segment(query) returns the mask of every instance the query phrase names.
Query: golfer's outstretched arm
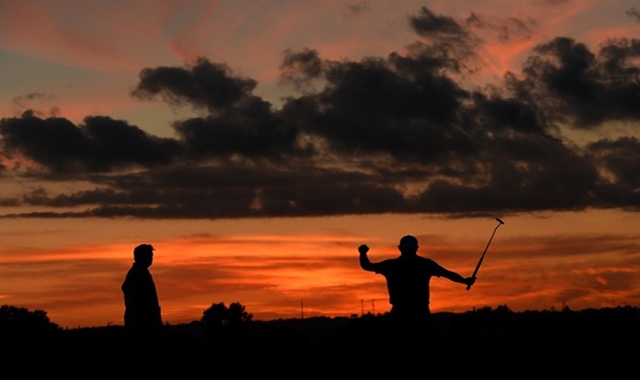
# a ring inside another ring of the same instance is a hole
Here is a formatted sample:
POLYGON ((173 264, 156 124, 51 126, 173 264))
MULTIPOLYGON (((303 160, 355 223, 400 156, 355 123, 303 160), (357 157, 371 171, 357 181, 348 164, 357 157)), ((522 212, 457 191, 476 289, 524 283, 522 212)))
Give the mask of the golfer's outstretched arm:
POLYGON ((375 267, 374 265, 369 259, 367 255, 369 248, 367 245, 363 244, 358 247, 359 255, 359 261, 361 268, 367 271, 375 271, 375 267))
POLYGON ((446 269, 443 275, 443 276, 451 281, 463 284, 470 286, 474 284, 476 279, 475 277, 466 277, 466 278, 455 272, 447 270, 446 269))

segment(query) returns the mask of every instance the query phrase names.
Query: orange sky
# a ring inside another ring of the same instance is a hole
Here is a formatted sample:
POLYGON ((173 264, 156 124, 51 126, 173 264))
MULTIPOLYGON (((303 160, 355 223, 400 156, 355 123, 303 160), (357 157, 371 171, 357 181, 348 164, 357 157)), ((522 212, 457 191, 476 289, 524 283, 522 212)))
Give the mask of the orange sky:
POLYGON ((35 0, 0 2, 0 246, 0 303, 45 310, 52 321, 66 327, 122 324, 123 300, 120 288, 137 244, 151 243, 156 249, 153 273, 165 321, 172 323, 195 321, 210 304, 240 302, 258 319, 334 316, 389 310, 384 277, 359 269, 357 246, 368 243, 373 262, 396 256, 399 237, 412 233, 420 239, 420 253, 465 276, 471 274, 500 216, 506 223, 496 234, 473 289, 441 279, 432 280, 432 310, 462 312, 475 307, 507 305, 514 310, 640 305, 640 255, 638 230, 640 125, 637 103, 640 26, 640 6, 633 0, 421 1, 366 0, 309 2, 296 1, 114 1, 108 5, 71 0, 63 10, 54 2, 35 0))
MULTIPOLYGON (((364 312, 386 312, 389 308, 383 276, 360 270, 357 259, 357 246, 365 242, 371 247, 370 258, 374 261, 397 256, 397 240, 405 234, 415 234, 421 241, 421 253, 466 276, 471 274, 497 222, 490 218, 453 220, 428 218, 420 215, 387 216, 184 222, 145 221, 3 222, 0 274, 0 294, 3 303, 46 310, 52 321, 67 327, 121 324, 123 308, 120 286, 131 263, 133 246, 144 242, 153 244, 157 250, 151 270, 157 285, 165 322, 176 324, 199 319, 205 309, 213 303, 241 302, 258 319, 291 318, 315 316, 347 316, 364 312)), ((637 214, 592 211, 581 213, 560 213, 534 216, 502 217, 506 224, 497 230, 478 275, 478 281, 469 292, 461 285, 438 279, 432 280, 432 310, 462 312, 475 307, 506 305, 517 311, 569 307, 576 309, 638 304, 640 298, 637 214)))

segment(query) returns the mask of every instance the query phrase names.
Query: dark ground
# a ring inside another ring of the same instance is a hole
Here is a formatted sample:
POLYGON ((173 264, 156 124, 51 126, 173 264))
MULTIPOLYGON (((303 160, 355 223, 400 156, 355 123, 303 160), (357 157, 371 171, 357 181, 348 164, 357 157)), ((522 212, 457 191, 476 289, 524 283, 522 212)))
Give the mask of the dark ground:
POLYGON ((505 309, 483 309, 460 314, 435 313, 432 335, 419 341, 399 342, 386 333, 386 317, 367 315, 355 318, 315 318, 249 322, 234 329, 227 326, 208 331, 198 322, 164 327, 163 331, 143 339, 132 337, 119 326, 111 326, 40 333, 5 333, 1 336, 3 373, 21 377, 109 378, 114 377, 127 378, 142 376, 146 378, 215 379, 396 379, 403 368, 414 379, 610 379, 620 376, 637 376, 639 370, 637 345, 640 334, 640 309, 628 307, 575 312, 567 310, 515 313, 505 309))

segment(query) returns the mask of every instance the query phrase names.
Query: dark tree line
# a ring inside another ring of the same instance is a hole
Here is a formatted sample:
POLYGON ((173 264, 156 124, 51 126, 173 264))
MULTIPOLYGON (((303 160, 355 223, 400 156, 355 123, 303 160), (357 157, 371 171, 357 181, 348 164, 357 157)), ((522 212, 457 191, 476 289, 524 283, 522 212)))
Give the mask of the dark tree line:
POLYGON ((0 308, 0 336, 5 335, 15 335, 28 334, 47 333, 59 330, 59 326, 55 323, 51 322, 48 317, 46 311, 37 309, 33 311, 23 307, 19 307, 8 305, 2 305, 0 308))
MULTIPOLYGON (((263 378, 323 380, 328 379, 391 379, 399 363, 390 359, 397 347, 386 343, 393 341, 386 314, 282 319, 267 321, 255 320, 242 304, 236 302, 229 305, 214 303, 202 313, 202 317, 189 323, 163 326, 163 330, 143 341, 132 339, 121 326, 63 329, 48 320, 44 311, 33 311, 6 305, 0 308, 0 337, 5 369, 14 366, 24 371, 23 359, 28 358, 38 365, 28 367, 29 372, 42 371, 42 376, 86 374, 87 369, 119 375, 133 371, 146 375, 172 375, 187 378, 198 376, 204 371, 227 378, 231 375, 249 380, 263 378)), ((432 334, 429 339, 414 347, 415 359, 431 370, 431 374, 450 378, 503 379, 579 378, 583 379, 612 378, 616 375, 637 370, 634 346, 640 336, 640 309, 630 306, 574 311, 570 309, 515 312, 503 305, 494 308, 484 307, 461 313, 434 313, 432 334)))

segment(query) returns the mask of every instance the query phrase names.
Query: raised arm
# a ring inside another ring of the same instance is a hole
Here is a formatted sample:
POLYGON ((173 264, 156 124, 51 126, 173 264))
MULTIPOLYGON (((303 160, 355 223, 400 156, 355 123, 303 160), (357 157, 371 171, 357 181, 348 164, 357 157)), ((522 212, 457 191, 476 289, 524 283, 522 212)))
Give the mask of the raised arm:
POLYGON ((360 267, 366 271, 375 271, 375 266, 369 259, 367 255, 369 248, 366 244, 365 244, 358 246, 359 256, 360 267))

